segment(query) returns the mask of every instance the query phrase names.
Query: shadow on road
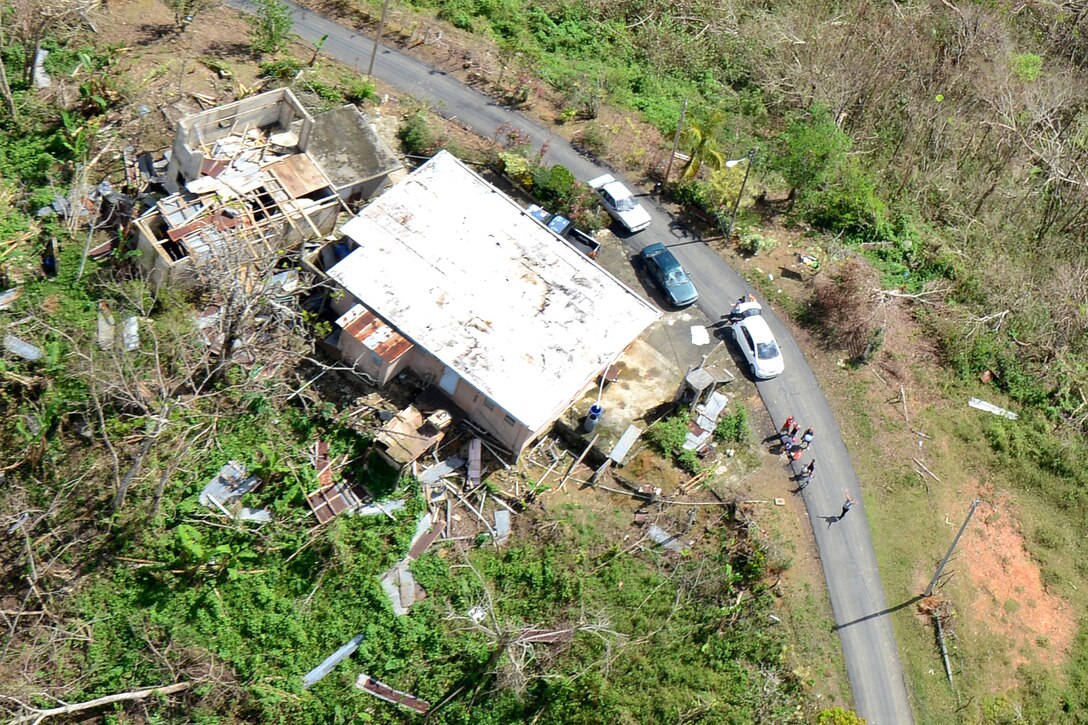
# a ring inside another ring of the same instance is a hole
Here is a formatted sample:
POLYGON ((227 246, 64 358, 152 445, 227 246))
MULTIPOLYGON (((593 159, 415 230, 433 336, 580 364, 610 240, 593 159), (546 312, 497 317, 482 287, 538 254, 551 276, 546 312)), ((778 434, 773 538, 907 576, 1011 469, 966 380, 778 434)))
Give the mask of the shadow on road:
MULTIPOLYGON (((837 624, 832 627, 832 631, 837 631, 853 625, 895 612, 907 607, 923 599, 925 596, 920 594, 900 604, 878 612, 864 616, 853 621, 841 624, 837 624)), ((838 517, 820 517, 827 519, 838 519, 838 517)))

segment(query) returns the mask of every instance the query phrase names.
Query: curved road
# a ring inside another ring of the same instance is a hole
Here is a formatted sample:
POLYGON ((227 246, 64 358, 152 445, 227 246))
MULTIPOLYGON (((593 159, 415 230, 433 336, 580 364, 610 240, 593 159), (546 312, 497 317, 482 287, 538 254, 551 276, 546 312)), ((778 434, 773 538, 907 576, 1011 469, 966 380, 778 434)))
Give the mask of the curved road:
MULTIPOLYGON (((812 450, 819 461, 817 476, 802 493, 813 526, 858 713, 872 725, 910 724, 913 718, 858 481, 833 414, 816 379, 793 338, 767 303, 763 312, 783 350, 787 365, 785 373, 774 380, 757 382, 758 390, 773 420, 780 421, 793 414, 802 425, 818 431, 812 450), (847 491, 857 504, 844 521, 831 523, 828 518, 839 514, 847 491)), ((536 148, 547 142, 546 161, 563 165, 584 181, 600 174, 602 169, 573 150, 565 140, 538 123, 504 107, 442 72, 382 45, 374 67, 374 77, 431 104, 436 111, 485 137, 493 137, 497 128, 507 123, 530 135, 536 148)), ((740 295, 751 290, 741 277, 715 252, 671 218, 663 209, 642 199, 653 220, 651 229, 626 241, 634 252, 645 242, 664 241, 690 273, 700 292, 699 306, 711 321, 720 320, 740 295)), ((372 39, 358 31, 339 25, 288 1, 297 35, 312 43, 327 35, 322 52, 365 73, 372 52, 372 39)), ((229 6, 251 12, 250 0, 226 0, 229 6)))

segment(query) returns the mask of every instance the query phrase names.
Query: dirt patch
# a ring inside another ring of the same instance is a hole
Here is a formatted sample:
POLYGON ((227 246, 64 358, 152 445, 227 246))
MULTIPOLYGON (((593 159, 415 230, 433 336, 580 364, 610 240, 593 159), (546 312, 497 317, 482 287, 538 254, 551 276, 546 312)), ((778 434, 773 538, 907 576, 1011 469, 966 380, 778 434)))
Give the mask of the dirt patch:
MULTIPOLYGON (((1074 609, 1064 600, 1047 592, 1042 580, 1040 568, 1025 548, 1023 536, 1013 512, 1014 503, 1007 494, 999 494, 996 498, 981 504, 962 542, 963 559, 971 564, 966 569, 978 594, 970 604, 971 618, 977 622, 989 622, 988 630, 1013 642, 1006 674, 1009 686, 1018 666, 1032 660, 1049 661, 1052 665, 1065 658, 1076 632, 1074 609)), ((996 667, 988 675, 997 679, 1001 673, 996 667)))

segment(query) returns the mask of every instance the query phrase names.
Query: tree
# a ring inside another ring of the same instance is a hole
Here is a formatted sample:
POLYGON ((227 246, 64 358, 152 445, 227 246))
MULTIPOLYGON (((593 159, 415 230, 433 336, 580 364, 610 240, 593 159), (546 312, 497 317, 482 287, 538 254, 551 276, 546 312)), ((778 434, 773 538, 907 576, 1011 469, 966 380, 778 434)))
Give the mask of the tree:
POLYGON ((72 32, 85 20, 87 13, 97 7, 99 0, 13 0, 10 4, 13 22, 11 29, 13 37, 22 47, 24 52, 22 75, 25 84, 31 86, 34 61, 46 36, 57 38, 72 32))
POLYGON ((810 109, 807 116, 794 120, 780 136, 777 153, 771 160, 771 166, 783 175, 790 187, 789 198, 792 203, 797 192, 817 188, 842 164, 851 146, 850 137, 837 126, 827 107, 817 105, 810 109))
POLYGON ((719 147, 717 136, 726 119, 725 114, 720 111, 713 111, 704 119, 692 120, 682 133, 682 145, 690 157, 682 169, 681 178, 685 180, 694 179, 705 164, 713 170, 722 169, 725 159, 719 147))
POLYGON ((167 7, 174 11, 175 24, 179 33, 184 32, 197 15, 205 11, 219 6, 219 0, 164 0, 167 7))
POLYGON ((248 18, 252 29, 251 46, 255 51, 272 54, 278 53, 285 49, 291 38, 292 34, 293 23, 287 5, 277 0, 256 0, 257 12, 248 18))

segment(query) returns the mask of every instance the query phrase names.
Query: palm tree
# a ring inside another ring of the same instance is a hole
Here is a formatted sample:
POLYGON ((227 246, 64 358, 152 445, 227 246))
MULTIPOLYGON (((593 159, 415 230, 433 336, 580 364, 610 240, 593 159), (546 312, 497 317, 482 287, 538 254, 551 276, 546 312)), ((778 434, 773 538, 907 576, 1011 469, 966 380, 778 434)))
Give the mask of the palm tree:
POLYGON ((688 180, 695 178, 704 165, 713 170, 722 169, 725 158, 719 147, 717 136, 728 117, 721 110, 715 110, 703 119, 693 121, 683 130, 680 143, 689 156, 681 172, 681 179, 688 180))

